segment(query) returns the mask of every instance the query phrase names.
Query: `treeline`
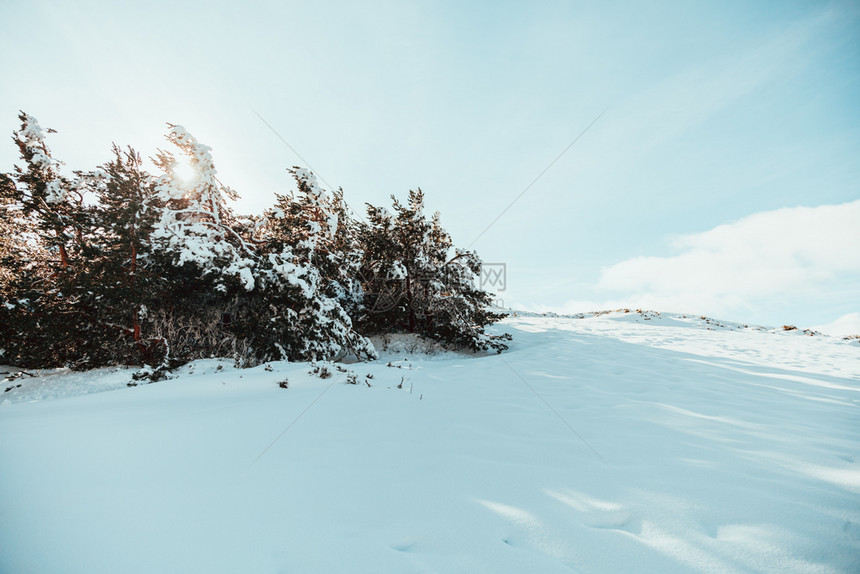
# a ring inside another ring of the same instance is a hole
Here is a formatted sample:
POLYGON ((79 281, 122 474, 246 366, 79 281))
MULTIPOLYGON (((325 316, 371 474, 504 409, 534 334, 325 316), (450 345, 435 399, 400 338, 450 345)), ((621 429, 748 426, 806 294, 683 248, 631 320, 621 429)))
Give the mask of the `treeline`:
POLYGON ((393 198, 392 210, 368 205, 366 221, 356 217, 345 203, 342 190, 324 190, 309 170, 291 168, 298 190, 276 197, 276 204, 261 215, 237 215, 229 204, 238 194, 218 180, 210 150, 180 126, 170 125, 167 137, 174 151, 160 151, 153 159, 159 173, 148 173, 138 152, 114 146, 111 160, 97 169, 66 174, 45 143, 47 133, 32 116, 20 113, 21 128, 12 134, 22 159, 12 173, 0 173, 0 362, 28 368, 67 366, 78 369, 120 364, 150 366, 156 374, 191 360, 209 357, 231 357, 244 367, 271 360, 370 359, 377 354, 367 337, 376 333, 413 332, 459 348, 502 351, 510 337, 488 335, 484 328, 501 317, 489 310, 491 298, 474 283, 482 263, 474 252, 455 249, 437 214, 425 216, 422 191, 411 191, 405 204, 393 198))

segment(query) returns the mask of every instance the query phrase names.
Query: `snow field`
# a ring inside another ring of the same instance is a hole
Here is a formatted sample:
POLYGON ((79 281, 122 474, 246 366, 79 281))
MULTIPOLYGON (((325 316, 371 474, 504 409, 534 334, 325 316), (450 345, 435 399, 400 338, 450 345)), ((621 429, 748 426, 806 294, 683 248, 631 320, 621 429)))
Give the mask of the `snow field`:
POLYGON ((860 345, 854 342, 732 325, 717 326, 679 315, 616 313, 580 318, 510 317, 494 329, 514 334, 511 350, 500 355, 406 354, 407 345, 394 345, 374 363, 347 365, 360 384, 347 385, 345 372, 325 380, 308 374, 308 364, 272 363, 271 369, 234 370, 228 361, 199 361, 183 368, 176 380, 125 388, 132 371, 115 370, 21 378, 0 404, 0 571, 5 572, 791 572, 849 573, 860 570, 860 345))

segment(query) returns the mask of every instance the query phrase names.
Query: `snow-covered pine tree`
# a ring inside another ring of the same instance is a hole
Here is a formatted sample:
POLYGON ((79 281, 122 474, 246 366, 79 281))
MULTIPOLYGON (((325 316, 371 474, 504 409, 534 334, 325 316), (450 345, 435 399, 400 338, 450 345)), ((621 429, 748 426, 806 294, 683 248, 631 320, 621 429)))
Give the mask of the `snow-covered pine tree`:
POLYGON ((505 316, 491 311, 492 295, 478 287, 477 279, 481 272, 482 261, 474 251, 455 249, 455 254, 445 265, 444 289, 438 304, 443 320, 434 322, 430 328, 431 337, 476 350, 493 350, 500 352, 508 348, 504 341, 511 340, 511 334, 490 335, 485 332, 485 327, 501 320, 505 316))
POLYGON ((341 190, 330 192, 322 188, 311 171, 296 167, 291 170, 298 186, 297 194, 277 195, 276 205, 266 212, 266 227, 267 251, 273 272, 269 276, 272 281, 279 280, 300 288, 302 294, 285 303, 286 307, 296 315, 301 333, 299 338, 305 341, 299 356, 310 359, 331 358, 349 353, 358 358, 371 358, 377 355, 370 341, 354 330, 349 312, 359 308, 362 300, 360 286, 356 278, 361 259, 361 253, 356 234, 357 223, 350 216, 341 190))
POLYGON ((400 253, 400 242, 396 240, 394 218, 387 209, 367 204, 368 221, 359 223, 359 235, 362 248, 362 261, 358 275, 362 283, 363 305, 355 317, 362 332, 374 334, 404 329, 395 324, 397 317, 403 316, 406 310, 402 298, 404 291, 402 283, 406 273, 400 253))
POLYGON ((165 173, 155 183, 163 207, 152 236, 157 249, 152 258, 170 287, 160 308, 148 312, 154 324, 154 335, 168 342, 173 360, 187 360, 203 356, 234 356, 241 365, 252 365, 264 361, 285 359, 296 360, 334 358, 351 353, 360 358, 375 356, 371 343, 352 329, 350 318, 342 306, 334 283, 327 274, 342 268, 345 258, 333 255, 332 242, 338 236, 333 200, 310 183, 301 193, 306 200, 299 209, 287 203, 290 225, 279 224, 273 214, 287 215, 277 207, 263 221, 235 216, 227 201, 237 198, 235 192, 218 181, 209 146, 202 145, 180 126, 171 126, 167 137, 186 156, 193 176, 183 178, 179 172, 179 162, 173 154, 162 151, 155 160, 165 173))
POLYGON ((368 222, 363 230, 364 257, 361 274, 365 281, 366 309, 359 324, 370 332, 400 331, 418 333, 451 345, 476 350, 505 350, 504 341, 510 339, 509 335, 490 335, 485 332, 485 327, 502 317, 489 311, 491 295, 475 287, 475 274, 480 272, 480 259, 472 252, 454 250, 451 238, 441 225, 438 212, 428 219, 424 214, 424 198, 422 190, 410 191, 408 202, 404 205, 392 195, 394 215, 383 208, 368 205, 368 222))
POLYGON ((259 257, 253 241, 242 233, 247 229, 227 203, 237 198, 236 192, 219 181, 210 147, 198 142, 183 126, 168 124, 167 140, 175 146, 175 152, 161 150, 153 160, 163 173, 154 180, 159 213, 153 227, 151 263, 153 270, 167 283, 160 305, 147 311, 147 317, 152 329, 151 337, 165 341, 170 364, 174 365, 194 359, 213 356, 232 356, 244 365, 250 354, 246 341, 236 334, 234 321, 248 305, 257 283, 259 257))
POLYGON ((11 362, 32 367, 66 365, 77 367, 89 366, 93 352, 100 344, 103 334, 87 281, 88 266, 94 255, 91 243, 94 229, 93 208, 85 202, 85 195, 96 174, 78 172, 71 179, 59 173, 62 163, 54 159, 44 137, 54 130, 43 130, 34 116, 20 112, 21 128, 12 134, 24 165, 15 165, 15 172, 5 178, 3 209, 12 236, 4 242, 7 250, 11 247, 18 260, 7 264, 7 269, 14 268, 13 278, 4 288, 5 322, 12 325, 13 335, 4 345, 5 356, 11 362))
POLYGON ((25 265, 34 258, 32 252, 37 244, 27 240, 27 226, 23 217, 14 178, 10 174, 0 173, 0 300, 6 300, 10 294, 15 279, 25 265))
POLYGON ((358 223, 352 216, 343 196, 343 190, 325 190, 318 182, 314 174, 306 169, 295 167, 289 170, 297 184, 297 192, 276 196, 276 205, 267 212, 269 239, 274 247, 289 246, 300 262, 317 268, 324 281, 323 288, 325 295, 336 298, 347 311, 361 304, 361 285, 356 279, 362 256, 362 251, 358 239, 358 223))
POLYGON ((236 192, 219 181, 209 146, 200 143, 182 126, 169 124, 167 138, 185 158, 180 158, 168 151, 160 151, 155 158, 156 165, 164 171, 156 181, 156 189, 163 206, 159 220, 155 225, 153 239, 162 252, 171 256, 176 266, 193 268, 196 273, 212 279, 217 290, 226 293, 229 287, 242 287, 246 292, 254 289, 254 248, 237 231, 237 217, 227 202, 238 199, 236 192))
POLYGON ((22 347, 21 341, 26 335, 26 323, 24 313, 18 306, 27 303, 19 300, 24 289, 24 271, 33 261, 42 258, 35 255, 38 244, 27 239, 27 227, 23 217, 16 187, 12 175, 0 173, 0 364, 16 364, 22 347))
POLYGON ((93 190, 98 198, 96 213, 100 228, 96 242, 101 255, 91 263, 92 288, 101 311, 99 319, 115 331, 111 347, 105 350, 111 363, 156 365, 162 362, 165 357, 167 346, 161 336, 153 336, 149 318, 149 310, 158 310, 164 300, 168 285, 152 261, 152 234, 163 204, 155 190, 155 179, 143 169, 140 155, 130 147, 124 150, 114 144, 113 159, 103 166, 104 182, 93 190))
POLYGON ((35 117, 20 111, 21 128, 13 133, 13 138, 18 147, 23 166, 15 165, 15 200, 22 215, 38 234, 40 240, 55 257, 56 261, 49 262, 60 268, 66 268, 83 247, 83 236, 82 229, 87 224, 82 195, 60 171, 63 162, 54 159, 45 141, 46 135, 56 131, 51 129, 42 129, 35 117))

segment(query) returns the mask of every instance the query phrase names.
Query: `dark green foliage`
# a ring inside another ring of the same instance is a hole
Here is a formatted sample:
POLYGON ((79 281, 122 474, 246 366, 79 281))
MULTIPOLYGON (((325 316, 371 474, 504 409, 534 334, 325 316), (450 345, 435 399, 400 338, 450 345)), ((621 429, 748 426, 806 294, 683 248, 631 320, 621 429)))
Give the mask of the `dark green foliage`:
POLYGON ((99 226, 97 254, 88 262, 87 279, 101 309, 100 319, 115 330, 112 344, 106 351, 105 363, 120 361, 129 364, 156 364, 164 358, 167 348, 163 338, 153 335, 148 313, 150 309, 157 309, 168 291, 167 283, 154 267, 151 236, 162 205, 155 192, 153 179, 143 170, 140 156, 131 149, 123 150, 114 145, 114 158, 104 166, 104 181, 93 190, 98 200, 96 213, 99 226))
POLYGON ((92 245, 93 209, 84 203, 85 189, 92 175, 78 173, 73 181, 58 174, 61 163, 54 159, 44 141, 44 133, 32 117, 21 112, 22 127, 14 135, 24 166, 16 166, 14 174, 5 176, 2 187, 3 220, 8 229, 4 240, 2 281, 3 309, 1 318, 4 325, 3 360, 25 366, 50 366, 58 364, 82 365, 98 348, 105 327, 100 322, 85 263, 95 253, 92 245))
POLYGON ((396 331, 417 333, 456 347, 463 347, 478 351, 492 349, 500 352, 507 348, 503 341, 511 339, 508 335, 492 336, 485 333, 486 326, 499 320, 501 316, 488 311, 491 296, 474 285, 480 273, 481 261, 474 252, 455 250, 449 234, 442 228, 438 212, 428 219, 424 214, 423 192, 410 190, 408 202, 404 205, 392 196, 394 213, 368 204, 368 223, 363 230, 364 257, 361 272, 365 287, 365 308, 360 316, 359 326, 371 332, 389 332, 396 331))

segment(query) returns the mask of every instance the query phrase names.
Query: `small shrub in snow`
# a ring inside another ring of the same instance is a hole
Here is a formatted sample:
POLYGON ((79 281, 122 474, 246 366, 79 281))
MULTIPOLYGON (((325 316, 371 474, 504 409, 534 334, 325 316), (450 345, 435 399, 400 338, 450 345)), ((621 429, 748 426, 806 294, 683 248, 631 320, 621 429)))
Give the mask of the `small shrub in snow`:
POLYGON ((330 366, 312 363, 310 369, 308 373, 322 379, 327 379, 333 376, 333 374, 329 367, 330 366))

